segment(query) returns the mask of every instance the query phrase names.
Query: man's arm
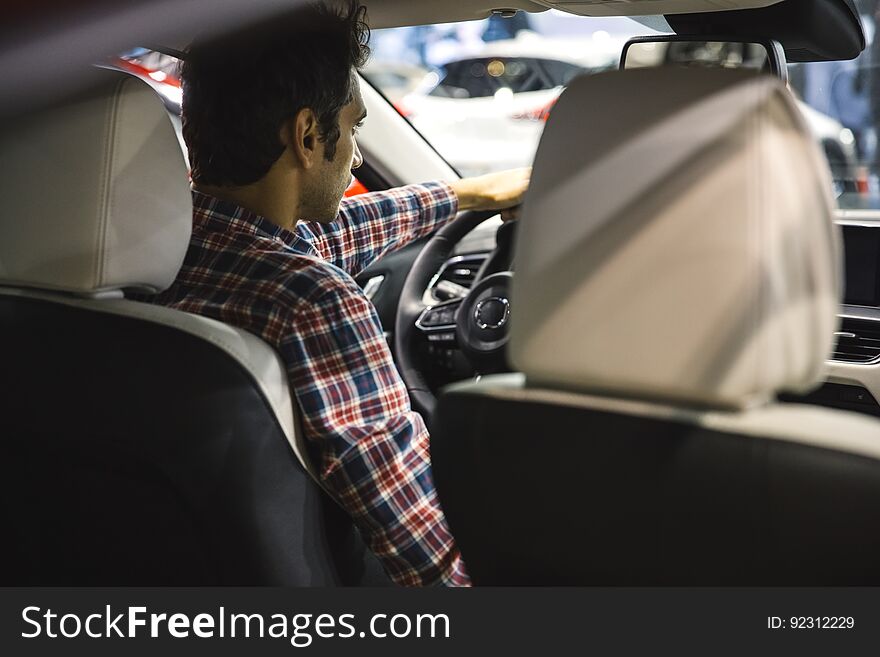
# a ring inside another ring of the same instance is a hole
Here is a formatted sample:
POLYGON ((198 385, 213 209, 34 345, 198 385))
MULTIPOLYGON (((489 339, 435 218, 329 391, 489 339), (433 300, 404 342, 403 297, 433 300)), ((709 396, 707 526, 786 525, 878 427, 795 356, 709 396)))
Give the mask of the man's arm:
POLYGON ((384 254, 432 232, 462 210, 502 210, 519 204, 528 185, 531 168, 522 168, 477 177, 461 179, 450 183, 436 182, 408 186, 343 199, 338 219, 329 225, 312 222, 299 224, 297 228, 325 259, 354 276, 384 254))
POLYGON ((459 208, 458 198, 448 183, 434 182, 420 185, 410 185, 385 191, 369 193, 343 199, 338 218, 330 224, 311 222, 297 225, 297 231, 307 233, 303 236, 315 246, 322 257, 353 276, 360 272, 381 256, 435 230, 456 214, 459 208))
POLYGON ((400 585, 469 585, 469 581, 438 502, 431 471, 427 431, 421 417, 410 408, 409 397, 394 364, 373 307, 353 281, 331 266, 316 265, 317 292, 300 303, 279 346, 302 414, 304 430, 314 460, 325 488, 347 511, 391 578, 400 585))

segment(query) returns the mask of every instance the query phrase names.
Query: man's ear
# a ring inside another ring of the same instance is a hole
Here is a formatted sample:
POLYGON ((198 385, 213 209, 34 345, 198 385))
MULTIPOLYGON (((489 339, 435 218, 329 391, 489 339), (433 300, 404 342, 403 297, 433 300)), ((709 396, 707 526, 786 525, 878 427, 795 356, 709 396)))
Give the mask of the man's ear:
POLYGON ((283 145, 288 148, 298 164, 307 169, 314 165, 318 158, 319 134, 317 118, 313 110, 309 108, 303 108, 292 118, 285 121, 282 125, 279 136, 283 145))

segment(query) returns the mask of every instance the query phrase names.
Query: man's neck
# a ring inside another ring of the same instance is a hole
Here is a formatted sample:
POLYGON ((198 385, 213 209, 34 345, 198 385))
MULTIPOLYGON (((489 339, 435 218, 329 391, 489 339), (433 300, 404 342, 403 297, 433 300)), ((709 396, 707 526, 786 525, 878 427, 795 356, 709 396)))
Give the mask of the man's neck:
POLYGON ((289 230, 293 230, 297 222, 298 202, 292 194, 286 193, 291 187, 279 184, 271 176, 267 176, 252 184, 240 186, 225 186, 207 185, 196 183, 192 184, 195 190, 236 204, 267 219, 273 223, 289 230))

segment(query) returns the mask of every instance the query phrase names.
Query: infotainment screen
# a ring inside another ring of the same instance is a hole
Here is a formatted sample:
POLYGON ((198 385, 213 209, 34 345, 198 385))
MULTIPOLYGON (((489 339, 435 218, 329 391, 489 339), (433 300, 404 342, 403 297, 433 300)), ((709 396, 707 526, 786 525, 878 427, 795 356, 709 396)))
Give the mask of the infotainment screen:
POLYGON ((880 228, 844 225, 843 229, 845 257, 845 283, 844 304, 880 307, 880 228))

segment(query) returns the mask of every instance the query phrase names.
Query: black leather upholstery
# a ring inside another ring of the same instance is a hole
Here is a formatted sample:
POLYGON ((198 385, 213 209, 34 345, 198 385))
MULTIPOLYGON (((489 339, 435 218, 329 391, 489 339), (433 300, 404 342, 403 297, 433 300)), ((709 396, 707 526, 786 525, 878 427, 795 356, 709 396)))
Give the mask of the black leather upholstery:
POLYGON ((353 539, 351 523, 305 473, 249 373, 220 349, 197 337, 157 324, 37 300, 0 296, 3 386, 0 407, 3 428, 0 503, 2 518, 2 582, 6 585, 331 585, 363 576, 363 544, 353 539))
POLYGON ((683 423, 533 402, 514 402, 481 395, 452 392, 440 397, 431 444, 433 469, 441 502, 475 585, 879 585, 880 575, 880 462, 869 458, 788 442, 723 433, 683 423))

